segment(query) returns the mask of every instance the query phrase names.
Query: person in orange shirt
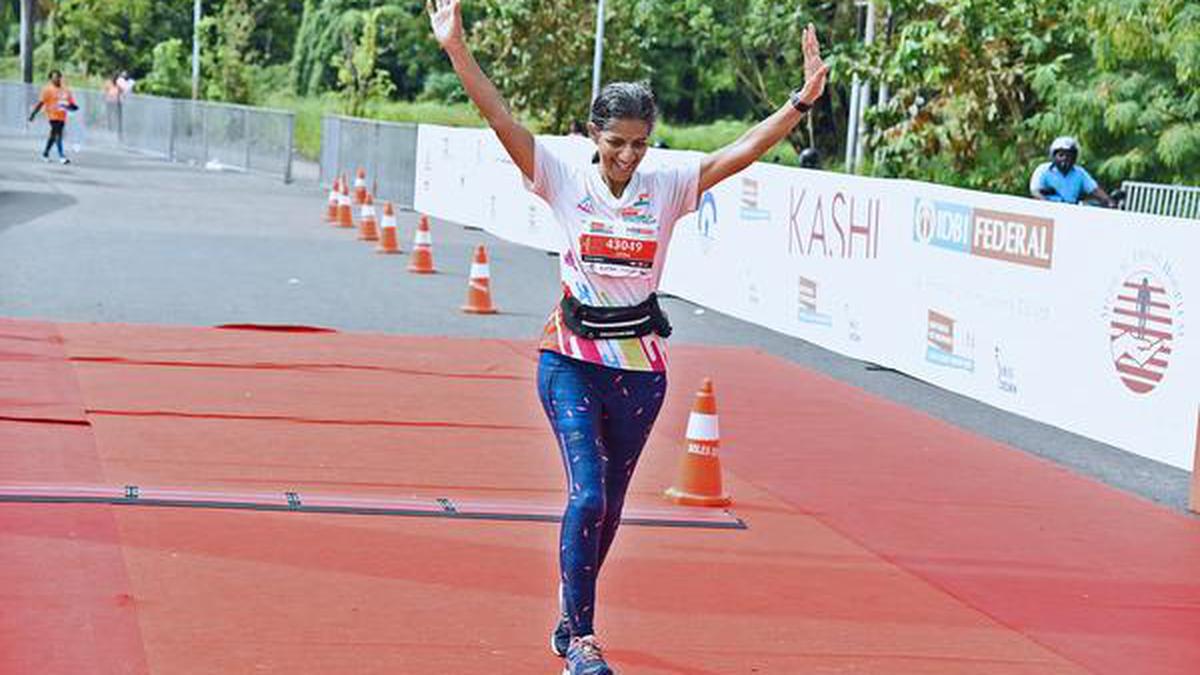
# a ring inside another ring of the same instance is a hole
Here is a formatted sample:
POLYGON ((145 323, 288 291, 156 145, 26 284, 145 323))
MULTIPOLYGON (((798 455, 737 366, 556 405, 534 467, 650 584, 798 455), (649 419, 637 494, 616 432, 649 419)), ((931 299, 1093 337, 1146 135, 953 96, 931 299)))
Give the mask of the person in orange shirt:
POLYGON ((67 112, 79 109, 70 90, 63 84, 61 72, 57 69, 51 71, 49 75, 50 82, 41 91, 40 99, 31 112, 29 118, 30 123, 35 119, 39 111, 44 110, 50 125, 50 134, 42 155, 43 161, 49 161, 49 153, 52 147, 56 147, 62 164, 69 164, 70 160, 65 155, 63 148, 63 132, 67 118, 67 112))

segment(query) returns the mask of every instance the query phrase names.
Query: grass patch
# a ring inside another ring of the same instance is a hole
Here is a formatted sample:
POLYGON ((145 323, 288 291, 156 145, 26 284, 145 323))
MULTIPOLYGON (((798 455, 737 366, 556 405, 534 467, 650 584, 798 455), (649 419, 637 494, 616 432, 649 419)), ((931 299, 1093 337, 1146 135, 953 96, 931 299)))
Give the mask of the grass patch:
MULTIPOLYGON (((305 158, 314 161, 319 159, 321 143, 321 120, 324 115, 342 115, 340 103, 335 96, 311 97, 298 97, 286 94, 276 94, 260 102, 264 106, 290 111, 296 115, 295 134, 295 146, 299 154, 305 158)), ((484 127, 485 123, 472 106, 465 104, 452 105, 424 102, 391 101, 370 104, 367 117, 384 121, 434 124, 458 127, 484 127)))

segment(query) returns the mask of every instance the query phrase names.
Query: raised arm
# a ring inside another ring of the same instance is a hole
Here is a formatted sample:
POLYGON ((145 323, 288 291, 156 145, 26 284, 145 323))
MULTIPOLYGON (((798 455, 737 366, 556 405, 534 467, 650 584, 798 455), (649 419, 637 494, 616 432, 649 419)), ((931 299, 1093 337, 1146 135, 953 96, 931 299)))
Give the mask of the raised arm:
POLYGON ((726 178, 746 168, 788 135, 808 110, 823 93, 829 69, 820 56, 820 47, 813 24, 809 24, 804 31, 803 48, 805 67, 805 81, 803 87, 792 94, 791 99, 770 116, 749 130, 734 142, 706 156, 701 165, 698 190, 701 194, 726 178))
POLYGON ((495 133, 515 164, 530 181, 534 180, 534 136, 515 119, 499 92, 477 63, 466 44, 463 34, 463 24, 461 14, 461 0, 435 0, 426 0, 435 37, 448 56, 467 94, 495 133))

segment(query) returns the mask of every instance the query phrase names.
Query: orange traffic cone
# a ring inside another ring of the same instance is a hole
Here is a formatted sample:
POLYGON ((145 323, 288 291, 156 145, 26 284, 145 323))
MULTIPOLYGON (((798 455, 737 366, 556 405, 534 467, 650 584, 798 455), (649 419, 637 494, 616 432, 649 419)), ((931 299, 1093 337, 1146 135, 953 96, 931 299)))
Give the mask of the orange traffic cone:
POLYGON ((333 223, 337 222, 338 212, 338 208, 340 185, 339 180, 335 178, 331 187, 328 198, 327 209, 325 217, 326 222, 333 223))
POLYGON ((336 226, 342 228, 353 228, 354 226, 352 209, 350 196, 345 182, 343 182, 341 192, 339 196, 338 215, 336 226))
POLYGON ((355 205, 362 205, 365 201, 367 195, 365 171, 361 166, 357 170, 354 182, 354 201, 355 205))
POLYGON ((379 237, 376 219, 373 196, 368 192, 360 212, 359 234, 358 239, 365 241, 378 241, 379 237))
POLYGON ((490 272, 488 259, 485 247, 480 245, 476 249, 475 256, 470 271, 468 290, 467 303, 461 307, 463 312, 476 314, 492 314, 498 311, 492 304, 490 289, 490 272))
POLYGON ((415 232, 412 256, 408 269, 410 272, 424 274, 435 273, 432 254, 432 244, 430 228, 428 217, 423 215, 415 232))
POLYGON ((723 490, 721 469, 718 455, 719 439, 719 426, 712 381, 705 377, 701 390, 697 393, 686 431, 687 449, 680 465, 680 474, 675 486, 666 491, 667 498, 678 504, 697 506, 727 506, 733 501, 723 490))
POLYGON ((398 231, 395 213, 391 201, 384 202, 383 213, 380 227, 381 231, 381 237, 376 249, 376 253, 389 254, 397 254, 401 252, 398 242, 398 231))

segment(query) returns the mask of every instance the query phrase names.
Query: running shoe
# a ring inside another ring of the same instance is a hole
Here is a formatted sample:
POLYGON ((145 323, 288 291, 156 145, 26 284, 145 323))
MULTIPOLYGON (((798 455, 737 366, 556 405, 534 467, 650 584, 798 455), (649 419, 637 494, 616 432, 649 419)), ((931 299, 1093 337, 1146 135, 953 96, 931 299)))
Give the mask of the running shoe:
POLYGON ((614 671, 608 666, 603 657, 601 648, 593 635, 572 639, 566 655, 566 666, 562 675, 614 675, 614 671))
POLYGON ((60 159, 60 164, 65 165, 66 165, 71 163, 69 159, 65 157, 64 157, 60 159))
POLYGON ((41 157, 41 161, 46 163, 50 163, 50 158, 46 155, 42 155, 41 157))

